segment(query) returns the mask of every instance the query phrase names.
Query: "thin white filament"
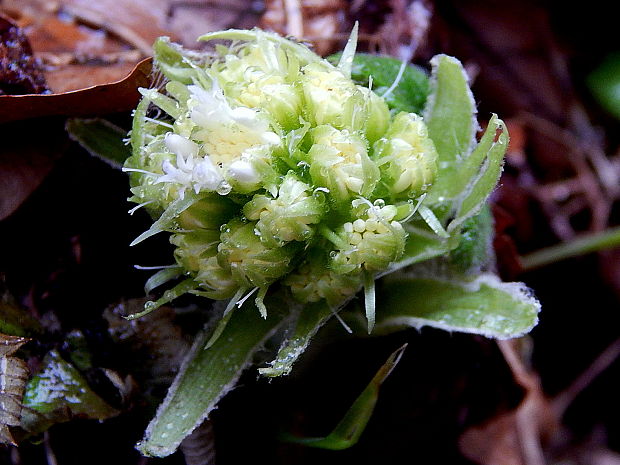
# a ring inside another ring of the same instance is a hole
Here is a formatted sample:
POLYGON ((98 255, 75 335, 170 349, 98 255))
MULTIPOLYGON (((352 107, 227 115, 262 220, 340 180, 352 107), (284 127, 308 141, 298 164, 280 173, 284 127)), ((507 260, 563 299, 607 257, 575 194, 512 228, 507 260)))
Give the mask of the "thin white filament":
POLYGON ((145 206, 156 202, 153 199, 152 201, 148 201, 140 204, 136 206, 128 211, 129 215, 133 215, 137 210, 145 206))
POLYGON ((400 82, 404 73, 407 64, 404 60, 401 65, 395 80, 388 90, 380 96, 385 99, 391 94, 398 85, 400 82))

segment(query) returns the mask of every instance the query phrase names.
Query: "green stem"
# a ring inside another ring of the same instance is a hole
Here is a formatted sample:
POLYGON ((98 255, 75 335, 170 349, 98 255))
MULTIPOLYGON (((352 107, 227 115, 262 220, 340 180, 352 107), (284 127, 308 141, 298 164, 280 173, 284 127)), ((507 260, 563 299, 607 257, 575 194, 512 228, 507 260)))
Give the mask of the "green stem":
POLYGON ((565 259, 580 256, 589 253, 614 248, 620 246, 620 226, 600 232, 588 234, 570 241, 558 244, 554 246, 548 247, 521 257, 521 263, 523 271, 528 271, 561 261, 565 259))

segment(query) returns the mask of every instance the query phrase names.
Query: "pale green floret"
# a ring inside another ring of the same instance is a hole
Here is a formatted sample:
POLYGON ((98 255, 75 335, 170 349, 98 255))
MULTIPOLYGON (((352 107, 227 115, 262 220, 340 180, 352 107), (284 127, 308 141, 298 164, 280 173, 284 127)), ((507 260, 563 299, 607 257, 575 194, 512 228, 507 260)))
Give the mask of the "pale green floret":
POLYGON ((347 130, 338 130, 327 124, 310 130, 313 144, 307 155, 310 174, 316 187, 324 187, 335 200, 339 202, 347 201, 360 195, 366 197, 373 191, 380 175, 379 170, 368 156, 366 143, 360 136, 347 130))
POLYGON ((368 208, 364 217, 346 223, 336 231, 343 245, 331 255, 330 268, 339 273, 349 273, 362 271, 377 272, 385 269, 390 263, 399 259, 404 251, 406 234, 401 224, 393 219, 397 214, 397 208, 391 204, 384 207, 374 206, 368 208))
POLYGON ((230 271, 221 267, 218 261, 217 255, 212 257, 204 258, 200 260, 198 271, 194 280, 199 284, 200 288, 205 290, 194 293, 213 299, 218 300, 229 299, 238 291, 239 285, 232 275, 230 271))
POLYGON ((289 173, 284 178, 278 190, 277 196, 273 197, 266 195, 257 195, 243 207, 243 213, 250 220, 257 221, 256 228, 262 241, 271 246, 279 246, 291 241, 308 241, 312 236, 314 231, 311 225, 319 223, 326 209, 321 197, 313 195, 312 189, 305 183, 299 180, 295 174, 289 173))
POLYGON ((393 199, 406 199, 415 197, 426 191, 434 180, 437 170, 437 154, 434 144, 428 135, 428 131, 422 118, 415 114, 402 112, 396 116, 383 138, 374 145, 374 160, 381 170, 382 183, 388 190, 393 199))
POLYGON ((225 54, 223 63, 215 63, 211 70, 229 98, 239 105, 251 108, 260 108, 264 110, 285 130, 289 130, 299 126, 299 116, 301 112, 301 95, 296 85, 299 73, 299 64, 295 57, 276 47, 272 42, 262 41, 256 44, 248 44, 239 50, 239 55, 231 54, 225 54))
MULTIPOLYGON (((339 274, 327 268, 327 264, 317 260, 312 260, 301 265, 297 270, 286 277, 283 282, 289 287, 294 298, 302 303, 309 302, 316 302, 324 298, 332 308, 336 308, 340 305, 348 298, 355 294, 361 287, 361 280, 359 274, 339 274)), ((323 251, 310 251, 309 256, 319 256, 323 251)))
POLYGON ((365 109, 364 113, 366 118, 365 125, 365 134, 369 143, 372 144, 383 136, 388 128, 390 123, 390 114, 388 106, 383 99, 369 89, 364 87, 359 87, 360 92, 364 95, 365 101, 365 109))
POLYGON ((238 206, 226 197, 214 193, 208 194, 197 201, 179 215, 178 221, 178 225, 182 230, 209 229, 218 231, 218 236, 221 225, 229 221, 238 211, 238 206))
POLYGON ((326 63, 313 63, 303 68, 303 75, 301 79, 301 83, 304 99, 304 107, 305 119, 315 126, 328 124, 339 129, 362 130, 366 123, 365 106, 365 97, 359 87, 339 71, 326 63))
POLYGON ((245 223, 240 220, 236 219, 222 226, 221 241, 218 247, 218 262, 222 268, 229 271, 240 288, 250 288, 254 287, 265 288, 292 270, 292 261, 301 244, 291 242, 282 247, 271 248, 266 246, 255 232, 256 222, 245 223))
POLYGON ((175 259, 180 266, 187 271, 194 273, 200 271, 200 260, 213 256, 217 253, 217 246, 219 242, 219 232, 215 230, 196 230, 190 232, 171 235, 170 242, 177 247, 174 252, 175 259))

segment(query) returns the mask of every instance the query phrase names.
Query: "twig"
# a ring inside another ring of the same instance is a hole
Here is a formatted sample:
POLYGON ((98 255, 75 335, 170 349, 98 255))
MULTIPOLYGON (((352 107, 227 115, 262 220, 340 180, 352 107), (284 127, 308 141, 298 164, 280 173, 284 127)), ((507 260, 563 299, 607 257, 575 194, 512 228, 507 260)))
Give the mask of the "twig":
POLYGON ((524 465, 545 465, 546 463, 540 442, 541 426, 541 417, 538 412, 539 406, 535 401, 535 393, 540 392, 540 388, 538 380, 535 376, 531 374, 521 359, 515 347, 515 341, 498 341, 498 345, 504 357, 512 372, 515 381, 524 388, 526 392, 525 397, 515 414, 516 432, 524 465))
POLYGON ((299 0, 284 0, 284 3, 286 15, 286 23, 287 33, 299 39, 303 38, 304 31, 303 24, 303 18, 300 4, 299 0))
POLYGON ((548 265, 559 261, 593 252, 604 250, 620 246, 620 227, 616 227, 602 232, 592 233, 582 236, 573 240, 543 249, 521 257, 521 263, 523 270, 528 271, 548 265))
POLYGON ((552 403, 552 407, 558 418, 561 418, 566 410, 580 393, 591 384, 593 380, 599 376, 604 371, 620 356, 620 337, 606 348, 582 374, 578 376, 576 380, 566 389, 555 397, 552 403))

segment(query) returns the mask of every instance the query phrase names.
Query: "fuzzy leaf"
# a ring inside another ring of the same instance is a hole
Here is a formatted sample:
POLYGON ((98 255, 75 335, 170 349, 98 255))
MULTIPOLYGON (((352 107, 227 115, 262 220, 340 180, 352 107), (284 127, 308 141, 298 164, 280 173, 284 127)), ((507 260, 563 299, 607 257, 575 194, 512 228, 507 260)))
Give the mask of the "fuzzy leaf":
POLYGON ((164 457, 174 452, 184 438, 190 434, 209 414, 224 395, 233 388, 242 371, 251 363, 253 355, 261 348, 264 341, 272 335, 283 321, 283 309, 287 308, 285 303, 272 298, 268 304, 269 314, 266 319, 261 318, 257 309, 249 302, 239 309, 235 311, 223 333, 209 349, 204 350, 209 334, 206 330, 197 337, 165 399, 159 408, 156 415, 147 428, 144 439, 136 446, 142 454, 149 456, 164 457))
POLYGON ((77 142, 92 155, 102 160, 117 169, 121 169, 125 161, 131 154, 131 148, 125 144, 124 139, 127 135, 126 131, 107 121, 99 118, 93 119, 81 119, 75 118, 67 121, 66 125, 66 129, 72 139, 77 142))
POLYGON ((502 171, 504 156, 507 150, 509 137, 504 122, 493 115, 481 140, 477 147, 459 169, 463 174, 463 178, 470 181, 459 195, 455 217, 448 226, 447 230, 450 232, 461 226, 463 222, 477 214, 486 202, 489 196, 496 186, 502 171))
POLYGON ((20 422, 22 407, 22 399, 26 382, 28 375, 28 367, 24 361, 16 357, 10 356, 15 352, 24 344, 30 340, 22 337, 8 335, 0 333, 0 444, 9 444, 16 445, 10 430, 9 426, 18 426, 20 422))
POLYGON ((305 445, 311 447, 334 450, 341 450, 349 448, 357 443, 371 416, 379 396, 380 387, 399 362, 407 345, 405 344, 390 355, 371 381, 358 397, 335 428, 328 436, 321 438, 301 438, 290 435, 283 436, 284 441, 305 445))
POLYGON ((459 168, 461 160, 468 155, 475 143, 475 135, 478 128, 476 117, 477 110, 473 96, 469 87, 467 77, 461 63, 455 58, 445 55, 437 55, 431 61, 433 68, 431 83, 431 92, 427 100, 424 118, 427 125, 430 137, 433 141, 438 153, 438 163, 439 171, 435 182, 429 193, 429 201, 432 205, 442 197, 449 199, 452 186, 462 177, 459 168))
POLYGON ((497 339, 506 339, 521 336, 533 328, 537 324, 540 304, 522 283, 502 283, 497 276, 490 274, 483 274, 471 279, 453 279, 427 275, 401 274, 385 278, 382 287, 382 297, 378 302, 376 332, 390 332, 398 328, 430 326, 446 330, 478 334, 497 339))

